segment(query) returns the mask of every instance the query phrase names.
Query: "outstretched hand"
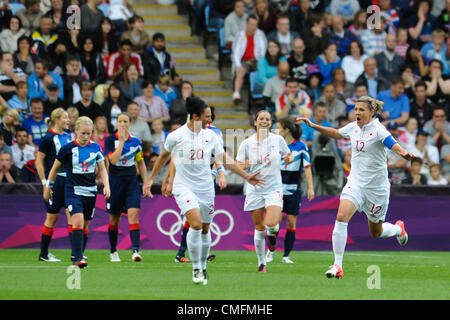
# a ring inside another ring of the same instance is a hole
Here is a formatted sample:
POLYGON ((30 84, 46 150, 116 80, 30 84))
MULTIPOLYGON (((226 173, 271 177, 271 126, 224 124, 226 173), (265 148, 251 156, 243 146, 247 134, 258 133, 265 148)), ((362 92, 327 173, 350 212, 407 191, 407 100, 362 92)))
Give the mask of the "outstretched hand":
POLYGON ((302 124, 300 123, 304 122, 310 127, 314 126, 312 125, 314 124, 310 121, 311 120, 305 117, 297 117, 293 119, 296 124, 302 124))
POLYGON ((254 173, 249 175, 247 179, 246 180, 251 184, 256 186, 263 187, 265 186, 265 180, 261 178, 258 178, 257 175, 261 172, 256 172, 254 173))

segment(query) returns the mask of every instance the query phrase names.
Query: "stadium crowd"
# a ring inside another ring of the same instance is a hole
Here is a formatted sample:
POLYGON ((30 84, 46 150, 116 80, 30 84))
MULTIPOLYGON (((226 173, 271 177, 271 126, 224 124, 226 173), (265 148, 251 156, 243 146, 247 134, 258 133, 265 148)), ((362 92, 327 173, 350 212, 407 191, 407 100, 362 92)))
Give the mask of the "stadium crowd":
MULTIPOLYGON (((262 95, 260 106, 270 111, 273 117, 307 116, 316 124, 339 128, 354 120, 353 108, 359 97, 368 95, 384 102, 384 109, 380 119, 401 145, 420 158, 409 163, 390 151, 388 157, 390 183, 443 185, 450 181, 450 0, 235 0, 191 0, 188 4, 195 14, 193 33, 202 34, 205 30, 205 5, 209 8, 208 27, 224 28, 225 50, 229 50, 233 76, 233 102, 241 103, 241 91, 251 73, 255 74, 253 91, 262 95), (372 4, 380 6, 380 13, 376 18, 365 9, 372 4)), ((39 182, 34 163, 40 140, 49 129, 45 120, 55 108, 62 107, 68 111, 73 135, 76 118, 86 115, 94 121, 95 129, 92 139, 104 147, 104 139, 116 130, 117 116, 125 111, 131 115, 130 133, 142 140, 146 163, 150 171, 168 133, 187 122, 186 98, 194 95, 193 84, 177 74, 175 60, 166 49, 166 36, 158 31, 150 36, 144 30, 144 19, 136 14, 130 2, 111 0, 68 1, 64 0, 21 0, 16 2, 4 0, 0 9, 0 182, 39 182), (71 26, 67 8, 74 3, 81 8, 80 28, 71 26), (98 7, 106 3, 109 9, 106 16, 98 7), (13 14, 12 5, 23 7, 13 14)), ((337 155, 345 177, 351 169, 351 144, 343 139, 330 146, 330 152, 337 155)), ((313 161, 315 150, 323 147, 318 132, 303 124, 302 140, 308 145, 313 161)))

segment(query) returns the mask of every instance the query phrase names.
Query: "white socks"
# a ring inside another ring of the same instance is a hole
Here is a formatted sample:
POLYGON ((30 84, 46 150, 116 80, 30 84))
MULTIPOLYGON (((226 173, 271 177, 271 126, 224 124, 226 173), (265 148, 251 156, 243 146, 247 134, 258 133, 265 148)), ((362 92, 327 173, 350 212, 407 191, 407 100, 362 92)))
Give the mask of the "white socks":
POLYGON ((262 264, 266 265, 265 252, 265 235, 266 231, 261 231, 255 230, 254 233, 254 241, 255 249, 258 259, 258 266, 262 264))
POLYGON ((380 238, 387 238, 395 236, 400 236, 402 231, 401 227, 397 225, 394 225, 390 223, 383 223, 382 226, 382 230, 383 228, 382 235, 381 233, 380 238))
POLYGON ((211 242, 211 234, 209 230, 207 234, 202 234, 201 237, 202 241, 201 256, 201 264, 202 270, 205 270, 206 269, 207 261, 208 255, 209 257, 211 242))
POLYGON ((193 269, 201 269, 202 244, 202 229, 196 230, 192 228, 189 228, 189 230, 187 234, 187 245, 189 252, 190 258, 192 262, 193 269))
POLYGON ((334 264, 336 264, 341 267, 342 267, 342 263, 347 239, 347 229, 348 223, 342 222, 340 222, 336 220, 332 235, 333 253, 334 251, 335 260, 334 264))
POLYGON ((276 225, 272 227, 268 227, 268 225, 266 228, 268 237, 269 236, 274 236, 278 233, 279 229, 279 224, 276 225))

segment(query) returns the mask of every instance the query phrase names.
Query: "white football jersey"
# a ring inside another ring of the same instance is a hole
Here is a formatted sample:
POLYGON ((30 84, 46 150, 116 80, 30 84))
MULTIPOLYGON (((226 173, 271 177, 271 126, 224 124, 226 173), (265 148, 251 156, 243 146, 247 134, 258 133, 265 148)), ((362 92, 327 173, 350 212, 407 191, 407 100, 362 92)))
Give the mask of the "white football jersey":
POLYGON ((203 193, 214 191, 214 185, 211 172, 211 155, 220 156, 224 151, 223 147, 217 134, 208 129, 203 129, 197 134, 190 130, 186 124, 168 135, 164 145, 165 149, 172 154, 176 170, 174 181, 174 188, 183 185, 188 187, 193 191, 203 193))
POLYGON ((373 188, 383 187, 389 185, 387 165, 387 147, 383 144, 385 139, 391 135, 387 129, 375 118, 369 123, 361 128, 357 125, 356 121, 350 123, 338 130, 342 136, 351 140, 352 151, 351 166, 351 170, 347 181, 357 184, 362 187, 373 188))
POLYGON ((268 137, 260 143, 257 141, 255 133, 241 143, 237 155, 236 160, 244 164, 246 160, 250 161, 249 171, 251 174, 259 171, 258 177, 265 179, 265 187, 254 186, 247 182, 246 183, 246 194, 257 192, 263 194, 274 192, 282 189, 282 182, 280 168, 281 155, 289 154, 290 150, 282 136, 271 133, 270 132, 268 137))

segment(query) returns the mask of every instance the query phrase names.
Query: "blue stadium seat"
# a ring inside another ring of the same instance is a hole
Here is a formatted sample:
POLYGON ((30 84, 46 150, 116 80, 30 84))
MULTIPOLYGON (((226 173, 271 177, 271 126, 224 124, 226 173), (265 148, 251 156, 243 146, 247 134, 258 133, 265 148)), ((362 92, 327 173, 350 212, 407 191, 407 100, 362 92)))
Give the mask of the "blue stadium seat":
POLYGON ((225 32, 224 27, 223 27, 219 29, 218 35, 219 35, 218 39, 219 44, 218 49, 219 57, 218 66, 221 78, 222 78, 222 68, 224 63, 224 59, 226 58, 230 58, 231 52, 231 50, 228 50, 224 47, 226 46, 225 37, 225 32))
POLYGON ((204 9, 205 23, 205 31, 203 37, 203 45, 205 49, 207 48, 207 44, 208 38, 211 34, 217 34, 219 30, 217 28, 211 27, 209 26, 210 16, 210 6, 208 5, 206 5, 204 9))
POLYGON ((256 92, 255 88, 257 73, 256 71, 252 71, 254 72, 250 72, 249 76, 250 88, 250 94, 252 99, 262 99, 263 97, 262 92, 256 92))

